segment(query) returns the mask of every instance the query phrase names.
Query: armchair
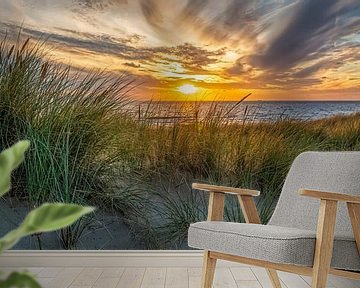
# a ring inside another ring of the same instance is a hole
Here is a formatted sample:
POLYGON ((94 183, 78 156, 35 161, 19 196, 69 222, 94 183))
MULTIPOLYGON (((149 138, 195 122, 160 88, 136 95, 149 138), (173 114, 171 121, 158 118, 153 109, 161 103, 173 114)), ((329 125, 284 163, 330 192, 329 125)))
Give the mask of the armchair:
POLYGON ((212 286, 217 258, 266 268, 272 284, 274 288, 281 288, 281 283, 276 271, 284 271, 303 275, 312 276, 312 288, 325 288, 329 274, 360 280, 360 152, 307 152, 301 154, 295 159, 284 184, 281 195, 274 213, 271 219, 267 225, 261 225, 253 197, 260 195, 259 191, 245 189, 194 183, 192 188, 209 192, 208 221, 191 224, 189 231, 189 245, 195 248, 204 249, 203 270, 201 288, 208 288, 212 286), (226 193, 236 194, 247 223, 231 223, 223 221, 224 201, 226 193))

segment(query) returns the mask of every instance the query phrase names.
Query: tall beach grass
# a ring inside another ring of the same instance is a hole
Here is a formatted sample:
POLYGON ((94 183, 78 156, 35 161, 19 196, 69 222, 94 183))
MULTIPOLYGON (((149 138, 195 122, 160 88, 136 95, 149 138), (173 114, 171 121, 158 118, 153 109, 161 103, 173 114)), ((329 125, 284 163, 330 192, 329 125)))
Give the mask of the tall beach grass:
MULTIPOLYGON (((12 193, 20 197, 26 197, 34 207, 46 201, 53 202, 82 203, 94 201, 94 196, 104 191, 107 173, 113 163, 117 162, 122 152, 121 135, 118 130, 127 120, 121 112, 129 100, 125 95, 132 85, 131 80, 125 77, 116 78, 105 72, 76 72, 66 66, 57 64, 47 55, 42 42, 33 43, 29 40, 12 44, 5 39, 0 45, 0 112, 1 130, 0 143, 3 148, 20 139, 27 139, 31 141, 31 149, 22 168, 16 178, 18 184, 12 193)), ((61 238, 64 248, 74 248, 76 241, 69 241, 64 237, 77 238, 69 232, 62 231, 61 238)), ((76 223, 73 231, 82 231, 76 223)))

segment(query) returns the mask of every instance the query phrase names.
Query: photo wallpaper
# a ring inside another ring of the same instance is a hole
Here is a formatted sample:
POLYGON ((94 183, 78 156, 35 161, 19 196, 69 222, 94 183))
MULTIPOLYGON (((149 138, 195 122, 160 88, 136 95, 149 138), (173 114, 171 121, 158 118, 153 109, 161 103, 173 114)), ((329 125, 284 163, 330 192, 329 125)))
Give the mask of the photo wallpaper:
MULTIPOLYGON (((26 138, 31 143, 24 162, 13 175, 13 187, 10 194, 0 200, 0 236, 18 225, 29 210, 46 202, 74 203, 93 206, 97 209, 69 227, 55 232, 38 234, 24 238, 14 249, 187 249, 187 231, 190 224, 207 218, 207 194, 191 189, 191 183, 198 182, 257 189, 262 192, 256 203, 264 224, 270 219, 288 170, 295 157, 304 151, 360 150, 360 2, 356 0, 163 0, 0 0, 0 150, 26 138)), ((225 218, 230 221, 244 221, 237 199, 229 196, 226 200, 225 218)))

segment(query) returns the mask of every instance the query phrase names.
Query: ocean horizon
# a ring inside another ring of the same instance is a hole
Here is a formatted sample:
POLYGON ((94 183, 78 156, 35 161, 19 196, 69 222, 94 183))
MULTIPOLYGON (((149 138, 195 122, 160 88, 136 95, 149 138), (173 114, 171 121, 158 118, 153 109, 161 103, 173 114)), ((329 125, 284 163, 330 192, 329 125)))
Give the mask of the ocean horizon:
POLYGON ((135 113, 142 116, 139 118, 144 118, 159 119, 164 118, 169 119, 174 118, 178 119, 181 118, 188 119, 193 118, 194 114, 205 115, 210 108, 214 111, 231 111, 225 117, 235 121, 275 121, 281 119, 306 120, 315 120, 337 115, 347 115, 360 112, 360 101, 268 101, 256 101, 250 100, 248 101, 193 101, 151 101, 137 102, 132 104, 135 113))

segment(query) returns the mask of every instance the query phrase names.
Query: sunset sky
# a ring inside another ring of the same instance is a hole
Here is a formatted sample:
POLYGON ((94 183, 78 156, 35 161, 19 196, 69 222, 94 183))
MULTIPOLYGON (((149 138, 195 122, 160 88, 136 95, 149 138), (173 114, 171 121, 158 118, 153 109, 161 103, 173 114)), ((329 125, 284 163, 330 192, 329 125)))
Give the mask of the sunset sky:
POLYGON ((50 37, 47 43, 55 60, 79 68, 97 68, 109 70, 116 75, 125 74, 135 78, 138 85, 133 96, 138 99, 183 100, 238 100, 248 93, 253 93, 249 100, 360 100, 360 0, 354 0, 211 0, 43 0, 0 0, 0 33, 15 36, 20 26, 23 27, 23 37, 50 37))

